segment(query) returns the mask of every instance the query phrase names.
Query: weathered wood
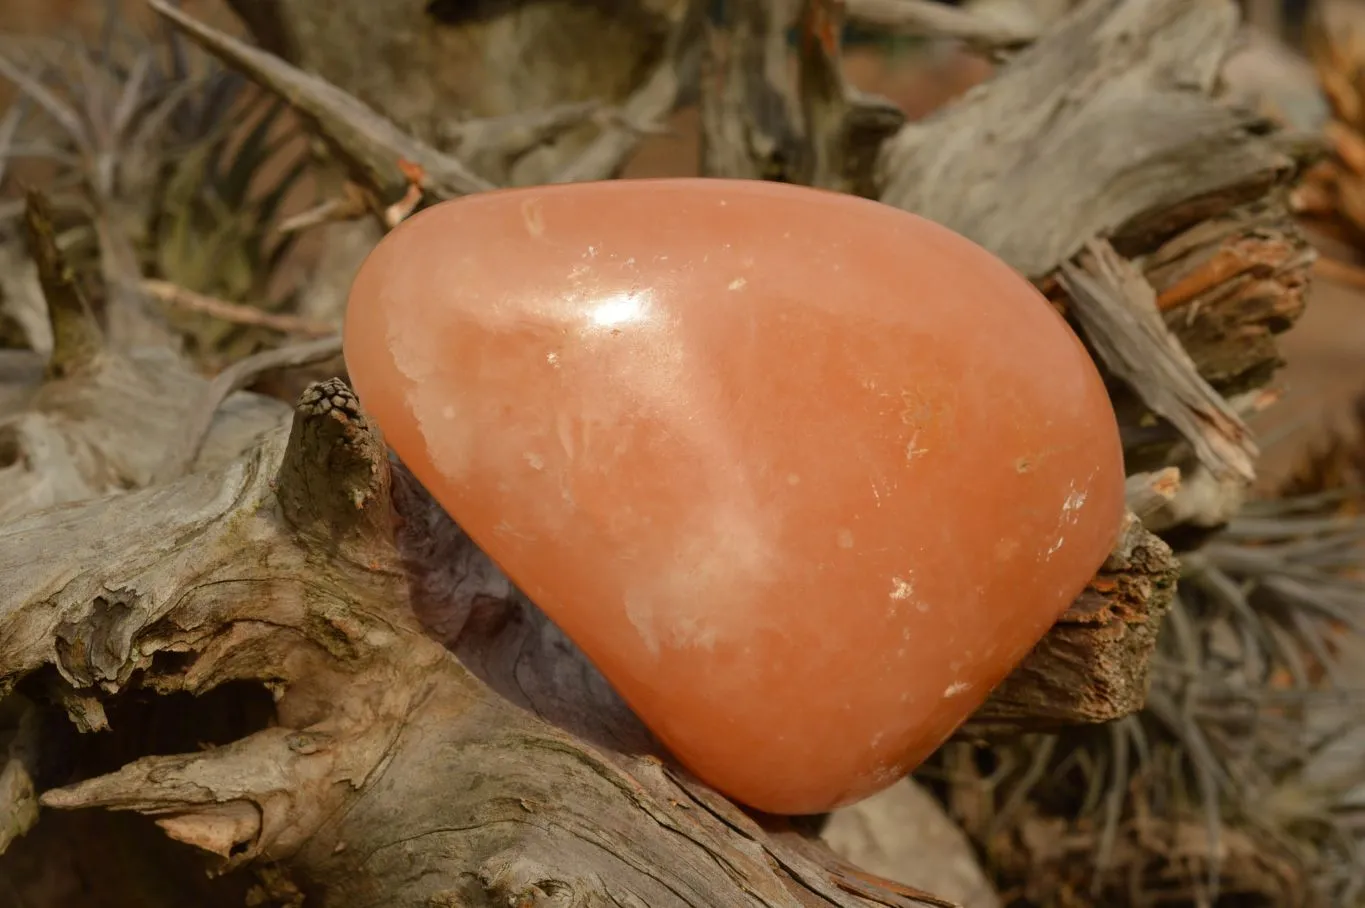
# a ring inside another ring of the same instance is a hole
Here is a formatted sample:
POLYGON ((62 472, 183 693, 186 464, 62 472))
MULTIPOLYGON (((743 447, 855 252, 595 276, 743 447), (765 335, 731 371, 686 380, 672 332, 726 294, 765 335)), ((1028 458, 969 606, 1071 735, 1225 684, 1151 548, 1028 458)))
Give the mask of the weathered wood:
MULTIPOLYGON (((1179 370, 1186 390, 1175 388, 1176 371, 1162 377, 1119 368, 1118 406, 1127 426, 1142 425, 1152 413, 1169 418, 1196 451, 1196 460, 1219 476, 1230 471, 1249 483, 1251 448, 1237 418, 1209 396, 1210 385, 1223 393, 1265 383, 1279 361, 1270 335, 1289 326, 1301 309, 1301 294, 1292 285, 1306 283, 1311 254, 1287 216, 1284 191, 1312 150, 1285 138, 1259 118, 1212 98, 1221 65, 1234 40, 1238 17, 1232 4, 1155 0, 1090 0, 1005 66, 994 81, 924 122, 909 124, 881 147, 882 200, 937 220, 977 240, 1046 288, 1055 287, 1055 276, 1099 237, 1132 259, 1161 258, 1178 236, 1224 267, 1203 275, 1206 283, 1174 290, 1171 273, 1153 261, 1143 267, 1161 272, 1153 282, 1172 333, 1188 350, 1200 374, 1179 370), (1280 234, 1262 233, 1254 239, 1295 249, 1273 277, 1260 267, 1263 297, 1280 315, 1272 320, 1245 293, 1252 262, 1239 269, 1230 262, 1245 258, 1249 237, 1232 226, 1257 219, 1280 234), (1238 299, 1212 315, 1192 300, 1177 301, 1182 293, 1238 299), (1180 395, 1191 401, 1202 394, 1204 418, 1171 403, 1180 395), (1134 407, 1129 394, 1149 403, 1134 407)), ((1112 352, 1114 338, 1097 335, 1106 319, 1093 293, 1085 301, 1072 295, 1065 303, 1084 337, 1112 352)), ((1170 437, 1158 455, 1141 463, 1142 470, 1182 462, 1170 437)))
POLYGON ((1157 294, 1138 269, 1118 256, 1107 242, 1094 241, 1076 263, 1063 263, 1060 283, 1074 302, 1073 311, 1084 333, 1109 373, 1125 381, 1151 411, 1165 418, 1191 443, 1200 462, 1210 466, 1218 475, 1235 477, 1249 483, 1254 477, 1254 459, 1257 453, 1250 431, 1231 405, 1202 378, 1188 353, 1164 323, 1157 303, 1157 294))
POLYGON ((26 238, 30 256, 37 266, 38 277, 46 303, 53 341, 53 349, 47 361, 48 374, 55 377, 65 377, 93 363, 105 345, 103 333, 92 313, 71 269, 67 266, 57 245, 52 217, 47 201, 38 191, 30 190, 27 194, 25 213, 26 238))
POLYGON ((891 101, 857 90, 844 79, 839 38, 844 28, 843 3, 830 0, 805 0, 800 21, 798 84, 806 147, 804 166, 797 172, 802 184, 865 196, 874 195, 877 150, 902 127, 907 117, 891 101))
POLYGON ((1219 103, 1211 97, 1220 67, 1235 37, 1238 19, 1234 3, 1176 0, 1090 0, 1004 67, 992 82, 927 120, 909 124, 882 148, 883 201, 916 212, 975 239, 1030 277, 1044 278, 1095 238, 1111 236, 1142 220, 1158 217, 1183 220, 1170 225, 1169 233, 1217 213, 1191 204, 1220 205, 1220 198, 1257 198, 1294 175, 1297 165, 1291 148, 1262 120, 1219 103))
POLYGON ((177 482, 32 515, 0 528, 0 691, 49 666, 74 696, 104 699, 136 687, 199 694, 232 680, 268 684, 277 692, 275 724, 236 742, 197 753, 143 758, 99 777, 42 793, 46 808, 134 810, 152 815, 169 835, 215 854, 224 869, 257 860, 286 859, 332 905, 502 904, 560 890, 587 904, 783 906, 919 904, 906 888, 859 879, 855 898, 837 865, 832 870, 768 837, 758 824, 657 756, 648 735, 581 655, 477 556, 467 540, 403 474, 392 480, 389 463, 345 386, 332 382, 304 396, 290 433, 275 432, 253 453, 221 470, 197 473, 177 482), (415 609, 464 616, 453 655, 421 630, 415 609), (451 772, 471 782, 451 787, 451 772))
POLYGON ((379 6, 366 2, 331 3, 324 7, 307 0, 229 0, 270 51, 337 86, 423 144, 447 153, 457 152, 484 179, 500 185, 543 184, 572 169, 596 179, 613 176, 655 119, 672 111, 677 92, 693 81, 698 36, 696 13, 707 4, 689 0, 619 0, 610 3, 432 2, 428 0, 394 0, 379 6), (522 148, 485 145, 477 152, 467 145, 469 122, 531 116, 587 103, 621 111, 619 116, 566 119, 541 142, 522 148))
MULTIPOLYGON (((803 0, 799 76, 793 82, 782 37, 794 14, 793 4, 738 2, 708 27, 701 90, 703 173, 714 176, 795 180, 871 196, 950 226, 992 250, 1056 296, 1086 336, 1078 301, 1065 298, 1056 277, 1094 239, 1103 239, 1145 271, 1169 328, 1194 360, 1200 382, 1226 396, 1264 385, 1280 362, 1272 336, 1290 326, 1299 314, 1313 256, 1287 214, 1286 189, 1317 146, 1284 136, 1264 119, 1215 99, 1219 70, 1236 37, 1237 11, 1232 2, 1187 3, 1182 0, 1087 0, 1002 67, 997 77, 928 119, 903 125, 892 107, 847 87, 838 69, 837 29, 841 3, 803 0), (1176 274, 1202 258, 1206 272, 1176 274)), ((1166 422, 1143 401, 1170 399, 1174 390, 1162 380, 1148 380, 1139 388, 1115 381, 1114 394, 1136 470, 1172 466, 1238 475, 1248 485, 1247 443, 1232 417, 1229 445, 1212 445, 1197 421, 1166 422), (1195 445, 1192 460, 1181 444, 1195 445)), ((1195 525, 1216 525, 1222 517, 1181 501, 1171 510, 1195 525)), ((275 6, 301 22, 292 2, 281 0, 275 6)))
MULTIPOLYGON (((232 680, 256 680, 281 693, 275 727, 208 752, 134 762, 113 774, 44 795, 48 808, 85 806, 147 811, 174 837, 212 853, 227 867, 282 860, 337 904, 415 904, 475 867, 488 901, 523 895, 547 874, 590 898, 634 892, 649 905, 678 904, 628 867, 663 866, 667 886, 692 892, 691 904, 947 904, 871 878, 786 835, 769 838, 763 827, 676 769, 639 755, 665 755, 586 659, 492 564, 403 471, 390 485, 388 462, 344 385, 327 381, 304 395, 286 442, 278 403, 242 392, 223 399, 261 360, 292 361, 298 351, 290 348, 244 361, 208 383, 167 350, 123 353, 98 348, 63 376, 44 376, 40 359, 9 374, 32 389, 8 424, 17 460, 0 489, 10 522, 0 527, 0 690, 48 673, 44 696, 80 730, 109 733, 105 704, 137 689, 202 694, 232 680), (529 740, 550 741, 519 770, 410 822, 438 828, 471 813, 498 827, 503 794, 551 805, 555 834, 525 837, 489 832, 418 880, 409 863, 357 866, 332 854, 337 841, 378 848, 410 836, 382 817, 445 782, 430 773, 481 773, 491 752, 500 764, 529 740), (400 755, 386 770, 413 794, 364 785, 391 747, 400 755), (703 855, 743 855, 742 894, 703 855), (594 836, 641 843, 587 860, 579 841, 594 836), (357 819, 337 829, 315 825, 334 810, 357 819), (468 764, 434 759, 429 748, 470 753, 468 764), (175 483, 164 457, 195 471, 175 483), (472 710, 487 717, 474 733, 460 718, 472 710), (402 738, 405 729, 437 729, 436 738, 402 738), (536 868, 526 885, 506 876, 517 868, 536 868), (807 888, 821 894, 818 902, 789 901, 807 888), (600 813, 611 792, 632 792, 600 813), (268 562, 269 579, 251 579, 268 562)), ((36 819, 27 782, 42 766, 43 747, 26 732, 0 776, 16 796, 5 804, 10 839, 36 819)), ((1090 722, 1107 690, 1130 690, 1146 663, 1114 665, 1095 660, 1111 677, 1080 679, 1090 722)), ((1055 674, 1035 654, 1027 670, 1045 679, 1055 674)), ((1132 707, 1117 697, 1110 711, 1132 707)))
POLYGON ((176 462, 177 469, 209 469, 232 460, 254 446, 258 434, 280 425, 289 408, 275 400, 229 387, 214 395, 211 408, 203 406, 203 397, 215 388, 170 349, 158 348, 123 351, 109 347, 82 296, 70 268, 53 237, 52 225, 41 195, 30 192, 26 214, 28 244, 38 269, 53 346, 47 357, 28 351, 6 351, 0 362, 0 446, 5 454, 0 469, 0 520, 15 518, 34 511, 147 485, 169 477, 162 471, 166 452, 179 438, 186 450, 176 462), (192 443, 180 438, 187 425, 192 426, 192 443))
POLYGON ((1053 730, 1068 726, 1103 723, 1129 715, 1144 707, 1148 690, 1150 665, 1162 619, 1171 605, 1178 570, 1168 546, 1143 529, 1140 521, 1130 516, 1122 537, 1100 573, 1021 666, 1002 683, 962 731, 961 737, 1053 730))
POLYGON ((794 100, 785 85, 786 31, 790 21, 790 3, 773 3, 762 0, 740 0, 729 7, 723 20, 708 22, 702 61, 701 122, 701 174, 719 178, 793 180, 807 154, 801 139, 794 100))

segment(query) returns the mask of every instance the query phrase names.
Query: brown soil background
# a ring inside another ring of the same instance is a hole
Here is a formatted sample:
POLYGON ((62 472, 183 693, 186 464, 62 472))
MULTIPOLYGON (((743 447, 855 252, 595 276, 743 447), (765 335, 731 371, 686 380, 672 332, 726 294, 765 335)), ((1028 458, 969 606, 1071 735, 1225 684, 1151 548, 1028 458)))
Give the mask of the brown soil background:
MULTIPOLYGON (((1303 319, 1280 341, 1287 364, 1277 381, 1285 397, 1256 423, 1268 442, 1262 473, 1268 484, 1283 475, 1306 445, 1310 445, 1365 387, 1365 291, 1317 278, 1303 319)), ((847 58, 848 77, 861 88, 890 97, 915 117, 929 112, 988 75, 987 66, 963 55, 946 55, 933 59, 893 58, 874 52, 856 51, 847 58)), ((52 36, 67 31, 95 34, 107 7, 105 0, 0 0, 0 33, 52 36)), ((698 150, 696 112, 686 109, 674 117, 668 134, 650 137, 639 150, 628 171, 629 176, 675 176, 695 173, 698 150)), ((233 16, 217 0, 184 0, 185 11, 236 32, 233 16)), ((133 17, 150 17, 144 6, 134 0, 123 0, 122 5, 133 17)), ((1362 257, 1351 250, 1332 248, 1331 255, 1353 261, 1362 257)), ((0 108, 14 96, 11 85, 0 84, 0 108)))

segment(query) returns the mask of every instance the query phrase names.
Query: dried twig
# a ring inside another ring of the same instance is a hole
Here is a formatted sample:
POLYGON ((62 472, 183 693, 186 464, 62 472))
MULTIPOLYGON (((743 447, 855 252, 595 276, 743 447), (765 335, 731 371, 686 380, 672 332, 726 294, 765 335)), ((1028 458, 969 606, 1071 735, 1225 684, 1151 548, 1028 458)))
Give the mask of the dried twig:
POLYGON ((402 197, 384 208, 381 217, 382 222, 390 230, 417 211, 424 198, 423 184, 425 179, 425 172, 419 164, 402 158, 397 165, 408 181, 408 186, 402 197))
POLYGON ((165 461, 164 478, 169 479, 186 475, 193 466, 206 439, 217 409, 229 395, 246 387, 262 374, 278 369, 295 368, 331 359, 341 352, 341 337, 333 336, 263 352, 238 361, 218 374, 204 391, 199 404, 191 411, 190 422, 178 445, 172 448, 165 461))
POLYGON ((296 316, 269 313, 252 306, 234 303, 198 293, 167 281, 150 279, 141 282, 142 289, 158 300, 185 310, 201 313, 221 320, 238 324, 263 327, 283 333, 317 337, 325 337, 335 334, 335 327, 326 323, 296 316))
POLYGON ((197 21, 164 0, 148 0, 149 6, 200 45, 290 104, 299 115, 308 120, 354 177, 373 190, 381 206, 403 197, 411 184, 399 162, 406 161, 419 166, 424 176, 422 187, 433 201, 493 189, 493 185, 470 171, 463 163, 421 142, 360 101, 318 77, 291 66, 272 55, 197 21))
POLYGON ((303 231, 327 223, 355 220, 364 216, 374 208, 366 190, 353 182, 347 181, 342 184, 340 196, 326 200, 311 208, 282 220, 277 227, 279 234, 285 234, 303 231))
POLYGON ((928 0, 846 0, 848 19, 861 25, 902 33, 956 39, 982 49, 1007 49, 1023 46, 1037 39, 1039 32, 1036 28, 995 21, 985 16, 928 0))
POLYGON ((674 110, 683 87, 684 72, 694 64, 700 49, 701 28, 708 3, 704 0, 688 0, 670 33, 659 64, 622 105, 618 115, 603 125, 597 138, 565 167, 554 175, 552 182, 574 182, 604 179, 617 175, 646 132, 674 110))

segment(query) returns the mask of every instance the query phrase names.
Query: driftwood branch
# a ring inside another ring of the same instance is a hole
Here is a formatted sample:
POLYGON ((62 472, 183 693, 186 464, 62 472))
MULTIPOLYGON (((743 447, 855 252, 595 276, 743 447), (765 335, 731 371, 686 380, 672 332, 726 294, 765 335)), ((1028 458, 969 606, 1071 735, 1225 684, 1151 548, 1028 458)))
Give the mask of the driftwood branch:
POLYGON ((1313 151, 1249 112, 1236 109, 1213 97, 1220 68, 1235 39, 1239 14, 1231 2, 1187 3, 1182 0, 1087 0, 1001 68, 993 80, 926 120, 910 123, 881 145, 877 172, 880 200, 926 216, 976 240, 1037 282, 1066 312, 1112 377, 1130 471, 1143 472, 1174 466, 1229 486, 1222 494, 1195 499, 1207 482, 1190 483, 1171 512, 1182 522, 1214 526, 1226 517, 1222 506, 1250 484, 1255 448, 1240 418, 1222 399, 1263 386, 1280 363, 1273 336, 1291 326, 1301 311, 1313 255, 1286 209, 1288 187, 1313 151), (1107 242, 1117 254, 1106 257, 1109 290, 1101 293, 1074 263, 1107 242))
MULTIPOLYGON (((551 884, 589 903, 771 905, 944 904, 797 850, 675 768, 582 654, 510 584, 404 472, 395 473, 346 386, 327 381, 304 394, 288 432, 276 430, 242 460, 165 485, 29 516, 0 528, 0 691, 50 666, 75 699, 103 700, 138 687, 199 694, 230 681, 268 684, 278 692, 275 724, 233 743, 198 753, 143 758, 105 775, 42 794, 46 808, 99 807, 148 813, 172 836, 219 856, 224 869, 258 859, 285 860, 337 905, 425 905, 475 885, 479 905, 526 897, 551 884), (483 779, 466 789, 444 785, 432 773, 483 779), (46 544, 55 532, 65 541, 57 553, 46 544), (443 798, 423 798, 438 785, 443 798)), ((1078 640, 1116 632, 1097 612, 1114 612, 1137 647, 1142 613, 1159 614, 1170 564, 1161 545, 1133 524, 1107 570, 1063 623, 1064 641, 1041 647, 1021 671, 1052 680, 1088 720, 1136 699, 1133 691, 1093 691, 1095 673, 1076 666, 1078 640)), ((985 713, 996 719, 1036 681, 1011 680, 985 713)), ((1129 657, 1117 684, 1140 683, 1129 677, 1129 657)), ((1087 660, 1100 666, 1111 648, 1087 660)))
POLYGON ((163 454, 187 423, 197 423, 197 444, 180 462, 184 468, 206 469, 228 462, 253 446, 259 433, 278 426, 289 409, 278 401, 228 388, 207 411, 199 400, 210 384, 173 351, 160 347, 124 351, 108 347, 82 296, 70 266, 55 242, 51 220, 41 196, 30 192, 25 217, 29 247, 36 262, 54 342, 48 361, 24 351, 0 367, 0 447, 7 453, 0 474, 0 520, 45 508, 151 484, 161 478, 163 454))
POLYGON ((324 80, 287 65, 274 56, 203 24, 163 0, 146 0, 153 9, 210 52, 250 75, 253 79, 288 102, 297 113, 306 118, 356 180, 373 189, 384 206, 402 197, 411 183, 411 170, 402 166, 405 162, 420 169, 422 189, 439 199, 492 189, 492 184, 472 173, 463 163, 418 140, 358 100, 324 80))

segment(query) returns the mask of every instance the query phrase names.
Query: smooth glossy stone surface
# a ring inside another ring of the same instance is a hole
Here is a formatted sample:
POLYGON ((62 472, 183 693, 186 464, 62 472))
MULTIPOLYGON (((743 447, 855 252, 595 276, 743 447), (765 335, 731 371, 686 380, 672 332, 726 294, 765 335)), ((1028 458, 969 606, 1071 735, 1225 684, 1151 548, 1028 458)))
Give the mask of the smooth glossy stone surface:
POLYGON ((379 244, 355 278, 346 325, 345 353, 354 387, 395 451, 470 535, 582 649, 678 758, 707 782, 741 802, 771 812, 808 813, 855 801, 891 783, 933 751, 1027 653, 1100 567, 1115 539, 1122 515, 1123 475, 1116 420, 1101 380, 1078 339, 1033 287, 997 259, 958 235, 899 210, 846 196, 771 183, 669 180, 562 185, 488 193, 436 206, 403 223, 379 244))

